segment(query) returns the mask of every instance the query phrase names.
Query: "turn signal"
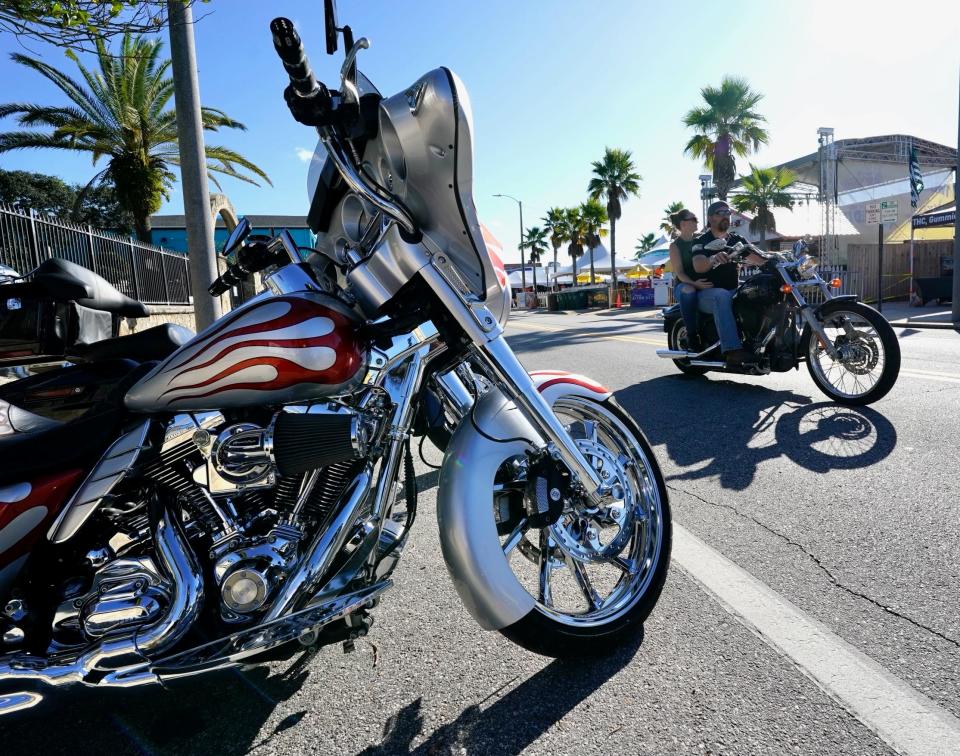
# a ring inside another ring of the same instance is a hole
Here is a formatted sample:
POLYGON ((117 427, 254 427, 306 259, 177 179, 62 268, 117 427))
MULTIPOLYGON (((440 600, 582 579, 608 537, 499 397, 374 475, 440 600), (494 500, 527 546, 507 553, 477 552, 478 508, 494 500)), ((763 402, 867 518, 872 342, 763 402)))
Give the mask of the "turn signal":
POLYGON ((790 293, 792 290, 792 286, 788 284, 784 284, 780 286, 780 291, 784 293, 790 293))
POLYGON ((830 287, 836 289, 841 288, 842 282, 840 278, 835 278, 830 281, 830 287))

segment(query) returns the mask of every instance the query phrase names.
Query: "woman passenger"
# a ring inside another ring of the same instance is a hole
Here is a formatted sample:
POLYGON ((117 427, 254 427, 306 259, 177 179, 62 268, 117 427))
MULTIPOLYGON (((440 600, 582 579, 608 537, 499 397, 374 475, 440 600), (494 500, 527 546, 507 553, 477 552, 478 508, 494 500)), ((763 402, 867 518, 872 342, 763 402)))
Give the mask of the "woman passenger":
POLYGON ((692 262, 694 254, 692 250, 694 236, 697 230, 697 216, 688 209, 683 209, 669 217, 680 236, 672 242, 669 248, 670 261, 675 280, 675 300, 679 303, 682 317, 686 328, 688 349, 698 352, 704 348, 699 333, 699 318, 697 297, 700 290, 713 287, 711 283, 695 272, 692 262))

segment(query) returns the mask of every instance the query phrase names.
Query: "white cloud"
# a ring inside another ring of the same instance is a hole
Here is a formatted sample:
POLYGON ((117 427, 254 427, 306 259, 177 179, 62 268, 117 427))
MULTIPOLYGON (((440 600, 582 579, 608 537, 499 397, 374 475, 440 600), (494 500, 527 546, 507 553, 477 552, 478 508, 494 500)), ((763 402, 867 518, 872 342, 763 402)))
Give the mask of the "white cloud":
POLYGON ((298 159, 304 162, 310 162, 313 156, 314 152, 313 150, 309 150, 301 147, 297 147, 295 151, 298 159))

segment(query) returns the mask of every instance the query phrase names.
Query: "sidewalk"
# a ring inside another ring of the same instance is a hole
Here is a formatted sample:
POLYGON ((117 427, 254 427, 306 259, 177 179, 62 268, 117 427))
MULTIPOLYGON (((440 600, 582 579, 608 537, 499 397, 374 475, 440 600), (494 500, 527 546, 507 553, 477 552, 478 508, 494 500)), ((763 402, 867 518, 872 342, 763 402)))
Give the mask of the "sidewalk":
POLYGON ((882 314, 894 325, 898 327, 928 329, 953 329, 952 320, 952 305, 931 305, 916 307, 911 307, 905 302, 883 303, 882 314))

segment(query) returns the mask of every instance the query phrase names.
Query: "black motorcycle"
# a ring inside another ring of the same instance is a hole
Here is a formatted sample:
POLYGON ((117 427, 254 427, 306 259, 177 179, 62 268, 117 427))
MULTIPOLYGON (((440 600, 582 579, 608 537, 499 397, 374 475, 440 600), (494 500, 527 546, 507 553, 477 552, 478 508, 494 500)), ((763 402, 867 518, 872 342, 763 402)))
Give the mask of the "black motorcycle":
POLYGON ((704 246, 710 252, 726 252, 733 261, 741 261, 751 252, 766 258, 758 272, 746 278, 733 294, 733 309, 744 346, 753 358, 738 365, 728 364, 722 357, 716 328, 711 316, 701 315, 700 333, 705 348, 700 352, 692 350, 678 304, 665 309, 663 314, 669 349, 656 351, 659 357, 673 360, 682 373, 700 375, 713 371, 758 375, 790 371, 805 361, 816 386, 835 402, 851 405, 867 405, 885 396, 897 380, 901 360, 899 344, 891 326, 879 312, 859 301, 857 295, 835 295, 840 280, 824 281, 818 273, 818 260, 799 243, 791 253, 762 252, 752 245, 740 243, 730 247, 725 239, 717 239, 704 246), (802 291, 820 290, 824 301, 819 304, 809 304, 802 291))

